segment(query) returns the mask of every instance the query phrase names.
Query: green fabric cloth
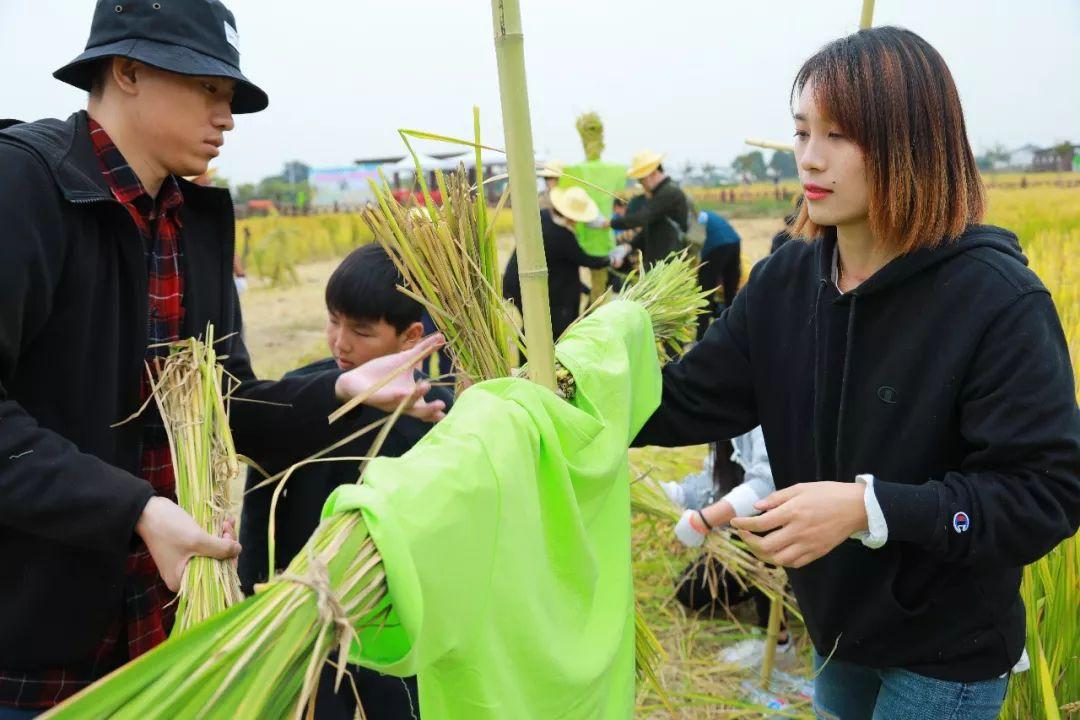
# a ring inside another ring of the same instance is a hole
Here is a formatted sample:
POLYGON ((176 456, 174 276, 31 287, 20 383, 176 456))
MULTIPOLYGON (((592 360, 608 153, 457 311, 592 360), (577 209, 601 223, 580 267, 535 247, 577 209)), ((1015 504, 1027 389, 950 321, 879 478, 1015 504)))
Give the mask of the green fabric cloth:
MULTIPOLYGON (((581 186, 597 204, 603 217, 611 217, 614 199, 610 193, 616 193, 624 191, 627 185, 626 166, 597 160, 585 162, 564 168, 566 174, 583 180, 608 192, 603 192, 564 175, 560 180, 560 187, 581 186)), ((608 254, 614 247, 614 235, 610 229, 602 228, 589 228, 583 223, 578 223, 576 233, 581 247, 588 253, 594 255, 608 254)))
POLYGON ((387 674, 419 676, 421 713, 425 720, 626 719, 633 715, 635 688, 633 599, 631 574, 628 445, 660 402, 660 373, 650 320, 640 304, 615 300, 582 321, 557 346, 557 356, 576 378, 577 394, 572 404, 523 379, 499 379, 478 384, 462 395, 447 418, 402 458, 372 460, 363 485, 342 486, 328 499, 323 515, 360 509, 384 562, 393 611, 384 627, 363 629, 349 659, 387 674))

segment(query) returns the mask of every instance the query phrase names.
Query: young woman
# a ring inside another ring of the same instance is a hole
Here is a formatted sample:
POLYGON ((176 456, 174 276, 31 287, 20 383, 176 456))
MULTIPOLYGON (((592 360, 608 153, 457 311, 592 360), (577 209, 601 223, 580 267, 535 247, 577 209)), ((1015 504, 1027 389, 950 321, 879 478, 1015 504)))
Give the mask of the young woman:
POLYGON ((762 424, 777 490, 756 505, 762 515, 730 520, 758 555, 786 567, 817 653, 816 710, 823 718, 993 718, 998 714, 1010 672, 1023 653, 1025 621, 1018 591, 1022 568, 1077 531, 1080 517, 1080 421, 1067 346, 1050 295, 1027 265, 1014 234, 982 224, 985 195, 967 138, 957 90, 942 57, 917 34, 884 26, 860 32, 827 45, 803 65, 793 87, 796 156, 806 198, 792 232, 810 241, 788 243, 754 269, 747 285, 691 352, 664 370, 663 402, 635 443, 675 446, 732 438, 762 424))

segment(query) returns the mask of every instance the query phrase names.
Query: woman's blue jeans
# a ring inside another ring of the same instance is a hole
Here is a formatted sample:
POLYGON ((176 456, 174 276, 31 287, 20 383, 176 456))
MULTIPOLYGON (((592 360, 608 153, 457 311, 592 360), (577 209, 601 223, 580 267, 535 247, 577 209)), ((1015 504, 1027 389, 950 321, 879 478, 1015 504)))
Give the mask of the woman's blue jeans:
POLYGON ((997 718, 1007 690, 1009 676, 971 683, 946 681, 924 676, 899 668, 876 669, 832 659, 827 663, 815 653, 814 666, 817 675, 814 686, 814 709, 818 720, 992 720, 997 718))
POLYGON ((0 706, 0 720, 30 720, 45 711, 39 710, 30 710, 18 709, 6 706, 0 706))

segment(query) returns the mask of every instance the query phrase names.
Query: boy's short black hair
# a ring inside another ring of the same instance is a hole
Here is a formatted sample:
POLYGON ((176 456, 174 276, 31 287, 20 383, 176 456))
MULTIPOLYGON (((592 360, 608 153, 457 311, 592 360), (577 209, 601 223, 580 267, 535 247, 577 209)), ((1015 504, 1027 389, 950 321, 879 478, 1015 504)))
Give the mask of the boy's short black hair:
POLYGON ((330 312, 341 315, 355 321, 386 321, 400 333, 405 331, 410 325, 422 321, 423 308, 420 303, 402 293, 396 288, 405 282, 393 261, 382 247, 375 242, 360 247, 350 253, 333 272, 326 286, 325 299, 327 308, 330 312))
POLYGON ((627 202, 624 198, 620 197, 615 197, 613 201, 613 207, 618 208, 623 208, 627 207, 627 202))

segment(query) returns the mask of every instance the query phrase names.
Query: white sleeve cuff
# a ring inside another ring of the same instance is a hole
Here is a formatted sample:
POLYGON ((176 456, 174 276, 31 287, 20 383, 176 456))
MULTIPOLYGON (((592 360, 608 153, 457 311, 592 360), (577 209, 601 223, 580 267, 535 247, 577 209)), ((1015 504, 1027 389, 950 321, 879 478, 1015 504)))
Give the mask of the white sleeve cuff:
POLYGON ((684 545, 691 548, 696 548, 702 546, 706 536, 698 532, 691 524, 690 519, 697 511, 687 509, 682 514, 678 522, 675 527, 675 534, 679 541, 684 545))
POLYGON ((876 496, 874 485, 875 477, 871 474, 861 474, 856 476, 855 481, 864 485, 864 504, 867 517, 868 531, 855 532, 851 537, 860 541, 865 546, 871 549, 877 549, 886 544, 888 537, 888 529, 886 521, 876 496))
POLYGON ((725 495, 721 499, 728 502, 734 510, 736 517, 745 517, 757 515, 760 512, 755 509, 754 504, 762 499, 749 485, 744 483, 737 486, 725 495))

